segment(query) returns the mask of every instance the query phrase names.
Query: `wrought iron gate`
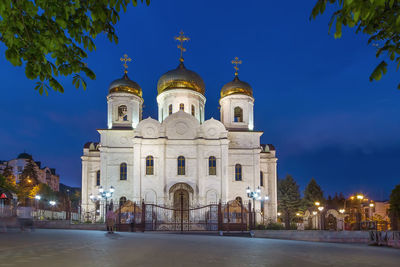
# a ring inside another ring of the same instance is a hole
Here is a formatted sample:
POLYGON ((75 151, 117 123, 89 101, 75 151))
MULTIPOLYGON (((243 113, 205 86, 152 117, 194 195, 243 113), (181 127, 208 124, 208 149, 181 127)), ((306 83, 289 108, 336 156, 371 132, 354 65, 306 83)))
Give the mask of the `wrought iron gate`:
POLYGON ((128 201, 125 205, 120 207, 117 211, 118 222, 117 225, 117 230, 122 231, 216 231, 220 230, 225 231, 245 231, 253 229, 255 225, 254 212, 251 212, 251 204, 245 205, 236 201, 232 201, 225 204, 210 204, 205 206, 184 208, 182 202, 180 207, 170 207, 159 205, 142 203, 138 205, 128 201))

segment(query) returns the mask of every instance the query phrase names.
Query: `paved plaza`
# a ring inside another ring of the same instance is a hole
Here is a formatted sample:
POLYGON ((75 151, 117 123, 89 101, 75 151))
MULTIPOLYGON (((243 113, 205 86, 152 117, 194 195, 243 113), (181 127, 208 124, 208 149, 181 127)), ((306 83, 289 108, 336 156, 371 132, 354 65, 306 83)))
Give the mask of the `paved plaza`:
POLYGON ((371 247, 364 245, 357 245, 280 240, 237 237, 227 237, 200 235, 157 233, 123 233, 109 234, 99 231, 67 230, 39 230, 32 232, 16 232, 0 233, 0 266, 49 266, 53 267, 74 266, 127 266, 131 267, 136 266, 298 266, 302 267, 319 266, 400 266, 400 250, 391 248, 379 247, 371 247))

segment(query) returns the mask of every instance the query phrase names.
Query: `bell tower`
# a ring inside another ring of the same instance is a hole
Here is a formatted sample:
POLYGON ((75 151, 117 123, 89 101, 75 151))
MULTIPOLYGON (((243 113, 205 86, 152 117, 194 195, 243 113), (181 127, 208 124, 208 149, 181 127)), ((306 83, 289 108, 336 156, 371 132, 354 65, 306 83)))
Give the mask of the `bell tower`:
POLYGON ((239 65, 243 62, 236 57, 232 61, 235 71, 235 76, 233 81, 229 82, 222 87, 221 92, 221 97, 219 102, 221 107, 220 110, 220 119, 227 129, 246 129, 250 130, 250 131, 254 129, 254 103, 253 92, 252 88, 249 84, 245 82, 240 80, 238 76, 239 65))
POLYGON ((124 72, 123 77, 112 82, 109 87, 109 93, 107 97, 108 109, 108 129, 129 128, 134 129, 142 118, 142 104, 143 106, 142 90, 140 86, 135 82, 129 79, 127 72, 128 65, 126 64, 132 60, 125 54, 123 58, 119 59, 123 62, 124 72))

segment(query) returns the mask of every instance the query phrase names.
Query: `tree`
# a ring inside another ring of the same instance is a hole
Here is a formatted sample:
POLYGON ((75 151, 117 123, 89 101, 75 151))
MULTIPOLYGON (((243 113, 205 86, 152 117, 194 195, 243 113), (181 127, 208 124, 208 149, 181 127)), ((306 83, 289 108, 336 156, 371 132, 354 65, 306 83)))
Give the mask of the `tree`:
POLYGON ((392 230, 399 230, 400 209, 400 184, 399 184, 392 190, 389 201, 390 205, 390 209, 389 210, 392 223, 392 230))
POLYGON ((318 201, 322 204, 325 203, 325 198, 324 200, 323 192, 321 188, 317 183, 314 178, 312 178, 306 187, 304 192, 304 196, 302 200, 302 205, 304 210, 306 210, 309 208, 314 207, 314 203, 318 201))
MULTIPOLYGON (((356 27, 356 34, 361 32, 369 36, 368 44, 371 44, 377 47, 376 57, 378 57, 383 53, 387 53, 391 61, 397 62, 397 70, 400 66, 400 2, 396 0, 318 0, 312 11, 310 18, 314 19, 320 14, 325 12, 327 4, 334 5, 336 8, 331 17, 329 25, 329 32, 333 24, 335 24, 335 38, 341 38, 342 34, 342 26, 347 26, 351 28, 356 27)), ((371 81, 376 80, 380 80, 383 74, 387 73, 387 63, 383 59, 378 66, 376 66, 369 78, 371 81)), ((400 89, 400 83, 397 88, 400 89)))
POLYGON ((6 168, 3 170, 3 174, 2 174, 5 178, 9 184, 13 184, 15 187, 16 181, 15 176, 13 172, 13 168, 7 164, 6 168))
MULTIPOLYGON (((91 79, 95 79, 95 74, 84 61, 87 57, 87 51, 92 51, 96 49, 94 39, 103 32, 111 42, 119 43, 114 26, 120 20, 119 13, 121 9, 125 12, 130 2, 136 7, 138 0, 42 0, 1 0, 0 5, 0 40, 7 48, 4 56, 15 66, 25 66, 25 74, 29 79, 38 80, 35 88, 40 94, 47 93, 50 88, 61 93, 65 90, 55 77, 60 76, 67 76, 74 74, 72 81, 76 88, 82 87, 86 90, 86 83, 81 75, 83 73, 91 79)), ((146 0, 147 6, 151 0, 146 0)))
POLYGON ((17 185, 17 194, 19 201, 25 203, 28 198, 32 198, 32 194, 34 194, 30 192, 34 189, 35 185, 36 187, 39 183, 38 175, 36 169, 37 167, 33 160, 28 160, 19 178, 20 181, 17 185))
POLYGON ((284 218, 285 224, 286 229, 290 229, 290 225, 296 213, 299 210, 301 201, 300 198, 300 194, 299 187, 296 182, 291 175, 287 175, 284 179, 278 181, 278 207, 279 211, 281 211, 284 218))
POLYGON ((0 174, 0 189, 6 189, 4 190, 10 191, 15 193, 17 192, 17 188, 16 188, 15 184, 9 182, 9 181, 5 176, 0 174))

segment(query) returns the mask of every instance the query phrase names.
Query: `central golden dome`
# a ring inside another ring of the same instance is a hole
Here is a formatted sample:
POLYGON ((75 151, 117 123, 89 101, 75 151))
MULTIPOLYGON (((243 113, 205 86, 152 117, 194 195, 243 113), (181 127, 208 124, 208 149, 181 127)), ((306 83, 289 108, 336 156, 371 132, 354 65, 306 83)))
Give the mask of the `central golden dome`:
POLYGON ((203 80, 196 72, 186 69, 182 61, 177 68, 173 70, 169 71, 162 75, 158 82, 157 86, 158 94, 160 94, 165 91, 173 89, 187 89, 195 91, 204 95, 205 91, 205 85, 203 80))

